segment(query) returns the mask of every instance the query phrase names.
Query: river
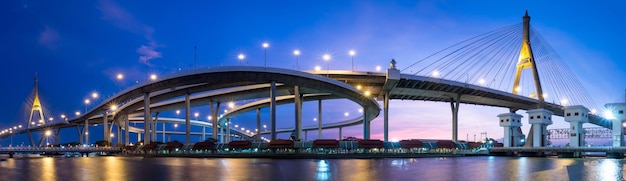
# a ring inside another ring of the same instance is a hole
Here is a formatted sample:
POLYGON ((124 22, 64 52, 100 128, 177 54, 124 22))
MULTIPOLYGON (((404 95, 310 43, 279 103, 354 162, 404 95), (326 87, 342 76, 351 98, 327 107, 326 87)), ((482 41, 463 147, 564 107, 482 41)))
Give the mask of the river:
POLYGON ((485 156, 467 157, 416 158, 362 159, 330 159, 326 160, 312 159, 252 159, 218 158, 153 158, 131 157, 113 157, 21 157, 0 161, 0 180, 4 181, 13 180, 39 180, 43 181, 60 180, 113 180, 117 181, 128 180, 178 180, 182 181, 203 180, 222 180, 226 181, 247 180, 270 180, 274 181, 289 180, 299 181, 314 180, 346 180, 350 181, 373 180, 397 181, 416 180, 575 180, 624 180, 624 160, 618 159, 592 158, 576 158, 502 157, 485 156))

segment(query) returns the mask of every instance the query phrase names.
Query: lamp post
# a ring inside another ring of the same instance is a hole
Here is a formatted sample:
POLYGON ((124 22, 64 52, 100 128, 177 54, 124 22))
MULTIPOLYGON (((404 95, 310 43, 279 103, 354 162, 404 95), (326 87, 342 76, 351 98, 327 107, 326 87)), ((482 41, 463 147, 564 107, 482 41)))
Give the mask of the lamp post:
POLYGON ((295 55, 296 59, 296 70, 299 70, 298 61, 300 53, 301 52, 297 49, 295 50, 294 50, 293 54, 295 55))
POLYGON ((239 62, 241 66, 243 60, 245 59, 245 55, 240 53, 238 56, 239 62))
POLYGON ((324 61, 325 60, 327 64, 327 77, 329 77, 329 62, 331 58, 332 57, 328 54, 324 54, 322 57, 324 61))
POLYGON ((353 73, 354 71, 354 58, 353 58, 356 53, 354 50, 350 50, 349 53, 349 55, 351 56, 352 68, 353 73))
POLYGON ((49 144, 49 138, 52 134, 50 130, 46 130, 48 131, 45 131, 46 141, 46 146, 50 145, 49 144))
POLYGON ((124 78, 124 75, 122 73, 118 73, 116 76, 117 83, 118 89, 118 91, 121 91, 121 82, 124 78))
POLYGON ((267 59, 266 61, 267 55, 267 49, 269 46, 270 45, 266 42, 265 41, 262 45, 262 46, 264 49, 264 65, 266 69, 267 67, 267 59))
POLYGON ((89 99, 85 99, 84 101, 85 105, 85 114, 87 112, 88 106, 89 105, 91 101, 89 99))

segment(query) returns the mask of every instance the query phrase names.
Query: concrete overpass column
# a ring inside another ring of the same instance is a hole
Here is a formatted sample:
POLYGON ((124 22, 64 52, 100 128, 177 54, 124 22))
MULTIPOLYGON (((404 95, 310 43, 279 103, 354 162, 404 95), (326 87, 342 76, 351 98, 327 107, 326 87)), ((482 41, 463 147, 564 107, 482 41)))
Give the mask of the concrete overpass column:
POLYGON ((153 141, 157 141, 157 123, 159 119, 159 112, 156 112, 155 116, 151 124, 152 126, 151 125, 151 130, 152 136, 151 137, 153 141))
POLYGON ((152 142, 151 137, 150 130, 152 119, 151 111, 150 110, 150 98, 149 93, 144 93, 144 144, 148 144, 152 142))
POLYGON ((261 135, 259 134, 261 131, 261 113, 260 108, 257 108, 256 111, 256 124, 257 130, 256 135, 257 133, 256 137, 256 141, 258 142, 261 142, 261 135))
POLYGON ((210 107, 213 121, 212 124, 212 138, 216 141, 218 141, 218 137, 219 125, 218 127, 219 120, 218 115, 220 106, 220 102, 216 102, 216 104, 214 107, 213 101, 210 101, 210 107))
POLYGON ((83 144, 87 144, 85 145, 89 146, 89 136, 88 123, 88 119, 85 119, 85 124, 83 130, 84 135, 85 139, 85 143, 83 144))
POLYGON ((370 139, 370 129, 371 131, 370 125, 371 127, 370 121, 368 121, 367 112, 368 114, 367 107, 368 106, 364 106, 363 109, 363 125, 364 123, 363 139, 368 140, 370 139))
POLYGON ((125 132, 124 139, 125 139, 124 143, 125 145, 129 145, 130 143, 130 137, 129 139, 130 134, 128 133, 130 133, 129 128, 129 122, 128 115, 124 115, 124 126, 125 132))
POLYGON ((226 129, 226 137, 225 139, 226 143, 230 142, 231 140, 231 132, 230 125, 231 119, 229 118, 227 118, 227 121, 226 121, 224 129, 226 129))
POLYGON ((624 146, 624 131, 623 125, 626 120, 626 116, 623 111, 626 111, 626 103, 611 103, 609 104, 605 104, 605 107, 609 110, 611 110, 614 117, 614 119, 612 119, 612 127, 613 147, 620 147, 624 146))
POLYGON ((121 127, 118 123, 117 128, 117 135, 116 133, 117 137, 117 144, 122 144, 122 134, 121 127))
POLYGON ((519 145, 519 144, 523 138, 523 135, 521 139, 516 133, 521 126, 521 120, 523 116, 518 114, 512 113, 503 113, 505 114, 500 114, 496 117, 498 117, 500 122, 499 125, 504 128, 504 132, 503 143, 504 147, 515 147, 519 145))
POLYGON ((271 140, 275 140, 277 139, 276 128, 276 82, 274 81, 271 82, 270 95, 270 116, 271 136, 271 140))
POLYGON ((294 94, 295 114, 295 129, 296 135, 295 140, 302 140, 302 95, 301 95, 299 90, 299 86, 295 86, 294 89, 294 94))
POLYGON ((166 121, 162 122, 162 142, 165 142, 163 143, 167 142, 166 137, 166 127, 165 129, 166 123, 164 122, 166 121))
POLYGON ((339 135, 339 140, 342 140, 342 127, 339 127, 339 133, 338 131, 339 135))
POLYGON ((105 109, 103 112, 103 139, 108 142, 111 143, 109 128, 108 123, 108 113, 105 109))
MULTIPOLYGON (((322 137, 322 101, 320 98, 318 101, 318 115, 317 119, 318 123, 318 139, 321 139, 322 137)), ((341 131, 341 128, 340 129, 341 131)))
POLYGON ((456 98, 450 98, 450 102, 452 113, 452 141, 457 142, 458 140, 458 113, 460 102, 461 94, 456 94, 456 98))
POLYGON ((190 108, 191 110, 190 103, 190 98, 189 94, 186 94, 185 97, 185 104, 186 108, 185 113, 186 117, 185 115, 185 143, 189 144, 190 142, 190 125, 191 127, 190 120, 190 108))
POLYGON ((206 138, 206 127, 204 126, 202 126, 202 139, 201 137, 200 141, 204 141, 206 138))
POLYGON ((570 131, 569 129, 570 137, 570 147, 584 147, 585 143, 584 137, 585 135, 585 131, 583 128, 583 124, 589 122, 589 110, 583 106, 579 105, 569 106, 564 107, 564 117, 565 121, 570 123, 570 131))
POLYGON ((384 142, 388 142, 389 141, 388 136, 388 127, 389 109, 389 92, 386 91, 384 94, 383 100, 384 106, 384 142))
POLYGON ((551 116, 554 114, 550 111, 545 109, 534 109, 532 110, 528 110, 527 112, 529 115, 529 123, 532 124, 531 129, 533 135, 531 136, 533 137, 532 142, 533 147, 543 147, 548 145, 547 138, 547 126, 551 124, 552 124, 551 116))
POLYGON ((78 132, 79 141, 81 145, 85 144, 83 140, 84 138, 83 133, 80 129, 80 126, 77 125, 76 127, 78 132))

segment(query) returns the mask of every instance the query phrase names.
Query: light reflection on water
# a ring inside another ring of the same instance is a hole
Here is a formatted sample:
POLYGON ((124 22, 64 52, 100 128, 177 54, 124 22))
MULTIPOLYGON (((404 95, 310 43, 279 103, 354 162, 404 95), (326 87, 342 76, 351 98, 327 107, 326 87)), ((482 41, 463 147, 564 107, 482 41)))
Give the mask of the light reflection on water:
POLYGON ((87 158, 18 158, 0 161, 0 180, 181 180, 185 181, 192 180, 325 180, 624 180, 624 160, 620 159, 587 158, 579 159, 551 158, 479 157, 440 158, 374 159, 235 159, 167 158, 112 157, 91 157, 87 158))

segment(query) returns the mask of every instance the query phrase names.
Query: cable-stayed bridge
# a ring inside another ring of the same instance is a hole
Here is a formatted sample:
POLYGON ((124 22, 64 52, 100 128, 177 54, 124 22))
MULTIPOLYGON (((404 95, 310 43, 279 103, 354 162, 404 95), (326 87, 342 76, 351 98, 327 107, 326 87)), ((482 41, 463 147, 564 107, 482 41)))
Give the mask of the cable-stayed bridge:
MULTIPOLYGON (((601 110, 594 102, 573 73, 569 70, 543 38, 530 25, 530 18, 527 13, 523 18, 523 23, 510 26, 480 35, 454 45, 401 69, 397 68, 397 64, 394 59, 385 73, 345 70, 303 71, 266 67, 238 66, 230 67, 216 67, 179 72, 132 86, 109 98, 86 112, 74 117, 67 115, 60 121, 47 121, 42 113, 38 122, 29 117, 27 126, 3 132, 0 137, 6 138, 13 134, 28 133, 45 129, 57 130, 62 128, 77 127, 81 143, 89 143, 89 127, 96 124, 103 125, 103 139, 111 141, 110 134, 115 126, 118 130, 118 143, 129 144, 129 132, 141 133, 145 142, 158 141, 157 123, 182 123, 185 127, 186 142, 190 143, 190 135, 200 135, 206 140, 206 135, 221 142, 228 142, 235 136, 262 141, 260 135, 269 134, 271 140, 276 140, 278 132, 293 132, 294 139, 301 140, 304 131, 334 129, 363 124, 363 139, 370 139, 370 122, 382 113, 384 118, 384 140, 388 141, 388 111, 390 99, 449 102, 453 116, 452 141, 458 141, 458 112, 461 103, 509 108, 510 112, 500 114, 500 126, 505 128, 505 146, 520 146, 520 137, 524 137, 520 130, 522 115, 514 114, 518 110, 528 110, 529 121, 533 125, 527 139, 528 146, 545 146, 548 135, 547 126, 552 124, 551 116, 561 116, 574 125, 578 145, 582 144, 580 132, 584 122, 615 130, 612 122, 596 115, 601 110), (356 118, 332 122, 322 122, 322 100, 343 99, 351 101, 362 107, 362 115, 356 118), (276 122, 276 106, 282 104, 293 104, 295 108, 295 127, 280 129, 276 122), (251 111, 257 111, 256 130, 240 130, 227 123, 232 116, 251 111), (318 101, 318 126, 306 127, 302 126, 302 104, 306 101, 318 101), (190 107, 209 106, 211 112, 212 122, 192 121, 190 107), (185 109, 184 120, 159 117, 160 113, 177 111, 185 109), (269 131, 262 131, 260 123, 260 116, 268 116, 270 120, 269 131), (191 125, 204 127, 202 132, 191 133, 191 125), (133 127, 128 123, 142 121, 143 128, 133 127), (270 115, 260 115, 260 109, 270 109, 270 115), (229 106, 228 102, 248 102, 237 106, 229 106), (212 128, 210 133, 205 133, 205 128, 212 128), (382 109, 377 100, 383 100, 382 109), (227 113, 221 114, 221 110, 229 109, 227 113)), ((184 134, 163 129, 160 134, 184 134)), ((46 106, 33 104, 32 112, 42 111, 34 108, 46 106)), ((32 137, 31 144, 36 145, 32 137)))

